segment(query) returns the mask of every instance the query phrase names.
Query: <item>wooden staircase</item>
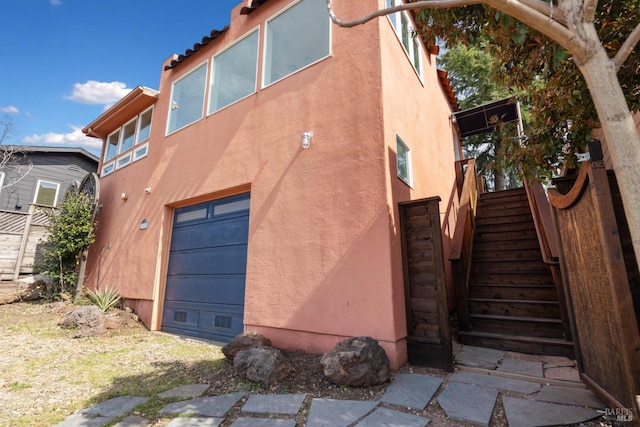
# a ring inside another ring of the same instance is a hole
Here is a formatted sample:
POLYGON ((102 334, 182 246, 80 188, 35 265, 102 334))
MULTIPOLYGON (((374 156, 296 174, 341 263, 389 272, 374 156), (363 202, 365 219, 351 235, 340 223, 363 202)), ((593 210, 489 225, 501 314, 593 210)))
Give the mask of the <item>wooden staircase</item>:
POLYGON ((533 354, 556 355, 573 357, 573 342, 566 341, 557 292, 550 269, 543 261, 525 190, 522 188, 491 193, 484 193, 479 196, 475 220, 476 230, 473 244, 469 285, 469 307, 470 331, 458 331, 461 343, 533 354))

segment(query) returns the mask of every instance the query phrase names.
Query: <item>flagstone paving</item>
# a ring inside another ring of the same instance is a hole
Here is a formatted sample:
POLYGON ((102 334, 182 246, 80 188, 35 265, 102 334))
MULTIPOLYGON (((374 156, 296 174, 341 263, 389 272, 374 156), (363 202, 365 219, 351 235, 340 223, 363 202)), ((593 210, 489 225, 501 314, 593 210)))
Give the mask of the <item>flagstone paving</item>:
MULTIPOLYGON (((575 364, 568 359, 514 354, 495 350, 458 345, 455 356, 457 370, 445 379, 427 374, 397 374, 379 401, 356 401, 316 398, 303 394, 260 395, 240 392, 217 396, 199 397, 206 392, 208 385, 200 384, 179 387, 160 393, 159 397, 167 399, 186 399, 165 405, 159 413, 175 416, 166 427, 218 427, 230 413, 235 417, 230 427, 295 427, 301 416, 307 427, 392 427, 423 427, 431 423, 425 408, 438 405, 449 419, 480 425, 490 425, 496 413, 496 405, 501 402, 509 427, 520 427, 554 425, 573 425, 600 417, 606 406, 579 381, 564 381, 552 380, 548 373, 550 369, 575 370, 575 364), (309 404, 309 412, 305 415, 305 406, 309 404)), ((121 418, 115 427, 148 427, 149 421, 133 414, 135 407, 147 401, 148 397, 122 396, 98 404, 75 413, 56 426, 61 427, 100 427, 121 418)))

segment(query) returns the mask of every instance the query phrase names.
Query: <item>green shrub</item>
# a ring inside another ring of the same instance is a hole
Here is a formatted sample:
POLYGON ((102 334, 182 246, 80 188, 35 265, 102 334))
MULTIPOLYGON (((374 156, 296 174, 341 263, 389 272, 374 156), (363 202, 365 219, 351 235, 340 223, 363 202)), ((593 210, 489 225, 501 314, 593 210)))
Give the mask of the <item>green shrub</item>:
POLYGON ((99 290, 93 290, 86 288, 85 292, 90 302, 98 307, 104 314, 111 308, 116 306, 120 301, 121 297, 116 290, 108 287, 101 291, 99 290))
POLYGON ((48 290, 48 295, 42 295, 50 299, 58 299, 63 294, 75 294, 76 284, 82 253, 94 240, 93 199, 83 193, 68 195, 59 207, 51 213, 50 218, 49 234, 43 248, 43 258, 40 267, 41 273, 52 279, 52 285, 48 290))

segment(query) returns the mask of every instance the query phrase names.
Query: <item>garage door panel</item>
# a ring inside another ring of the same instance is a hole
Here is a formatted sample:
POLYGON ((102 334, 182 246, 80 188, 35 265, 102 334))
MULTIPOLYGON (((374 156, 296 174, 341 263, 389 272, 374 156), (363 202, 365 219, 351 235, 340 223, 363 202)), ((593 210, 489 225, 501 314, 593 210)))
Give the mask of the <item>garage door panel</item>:
POLYGON ((244 274, 246 271, 246 256, 247 250, 246 245, 238 245, 240 246, 205 248, 198 250, 188 250, 171 253, 168 270, 168 275, 213 275, 244 274))
POLYGON ((243 320, 249 220, 249 193, 177 209, 172 232, 162 320, 162 330, 175 333, 222 341, 228 341, 243 331, 243 320))
POLYGON ((163 330, 188 335, 193 335, 208 339, 221 340, 231 339, 238 334, 238 330, 242 331, 243 325, 243 308, 217 305, 211 305, 207 307, 181 304, 170 304, 165 308, 163 316, 163 330))
POLYGON ((228 220, 213 222, 209 223, 207 227, 203 227, 202 224, 196 224, 174 228, 172 239, 172 250, 179 251, 188 249, 190 250, 213 247, 236 245, 246 243, 248 239, 248 225, 247 216, 228 220))
POLYGON ((182 276, 171 276, 167 278, 167 283, 165 293, 165 299, 167 302, 176 301, 187 301, 191 302, 214 301, 220 304, 237 304, 244 301, 245 279, 245 275, 240 276, 216 276, 198 277, 190 276, 186 277, 182 276))

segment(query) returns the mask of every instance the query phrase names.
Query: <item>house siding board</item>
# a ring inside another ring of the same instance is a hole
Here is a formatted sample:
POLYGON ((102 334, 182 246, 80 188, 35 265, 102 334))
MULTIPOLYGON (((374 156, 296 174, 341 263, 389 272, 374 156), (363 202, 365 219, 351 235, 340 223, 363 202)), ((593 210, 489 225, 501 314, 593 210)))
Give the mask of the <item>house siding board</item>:
MULTIPOLYGON (((60 184, 57 201, 59 203, 69 185, 75 181, 80 181, 89 172, 95 172, 97 168, 97 162, 93 162, 82 155, 73 153, 46 153, 35 152, 26 154, 33 165, 32 170, 20 181, 16 185, 4 188, 0 193, 0 209, 26 211, 28 204, 34 201, 38 180, 44 180, 60 184), (16 205, 20 205, 22 209, 16 209, 16 205), (68 167, 74 164, 78 167, 68 167)), ((7 171, 6 183, 11 177, 11 171, 7 171)), ((22 160, 20 163, 27 164, 26 160, 22 160)))
MULTIPOLYGON (((248 15, 240 15, 238 7, 232 12, 230 29, 173 68, 162 72, 152 126, 148 157, 101 179, 101 205, 97 239, 90 252, 86 285, 94 285, 99 263, 102 283, 114 283, 132 306, 164 294, 173 214, 176 208, 251 190, 251 202, 248 235, 244 329, 262 331, 278 346, 323 353, 346 336, 371 335, 388 351, 393 367, 406 361, 406 330, 401 259, 397 223, 397 201, 440 193, 445 181, 453 182, 453 154, 439 163, 432 158, 428 176, 422 175, 414 190, 396 186, 395 172, 391 175, 391 135, 395 152, 394 130, 410 129, 412 124, 418 128, 407 133, 410 144, 414 134, 435 132, 427 143, 452 145, 448 119, 449 106, 439 87, 434 64, 422 62, 433 86, 411 85, 393 98, 383 80, 404 75, 381 49, 381 24, 345 29, 332 26, 331 56, 175 133, 165 136, 172 83, 291 3, 271 0, 248 15), (429 111, 445 125, 420 124, 429 115, 416 113, 428 104, 435 104, 429 111), (299 147, 302 132, 315 132, 309 150, 299 147), (400 110, 387 116, 383 95, 400 110), (149 223, 146 231, 138 228, 143 217, 149 223), (443 140, 443 129, 449 132, 443 140)), ((338 14, 353 15, 365 8, 378 8, 378 0, 336 4, 338 14)), ((147 309, 143 321, 153 329, 161 326, 147 309)), ((425 138, 415 138, 416 144, 425 144, 425 138)))

